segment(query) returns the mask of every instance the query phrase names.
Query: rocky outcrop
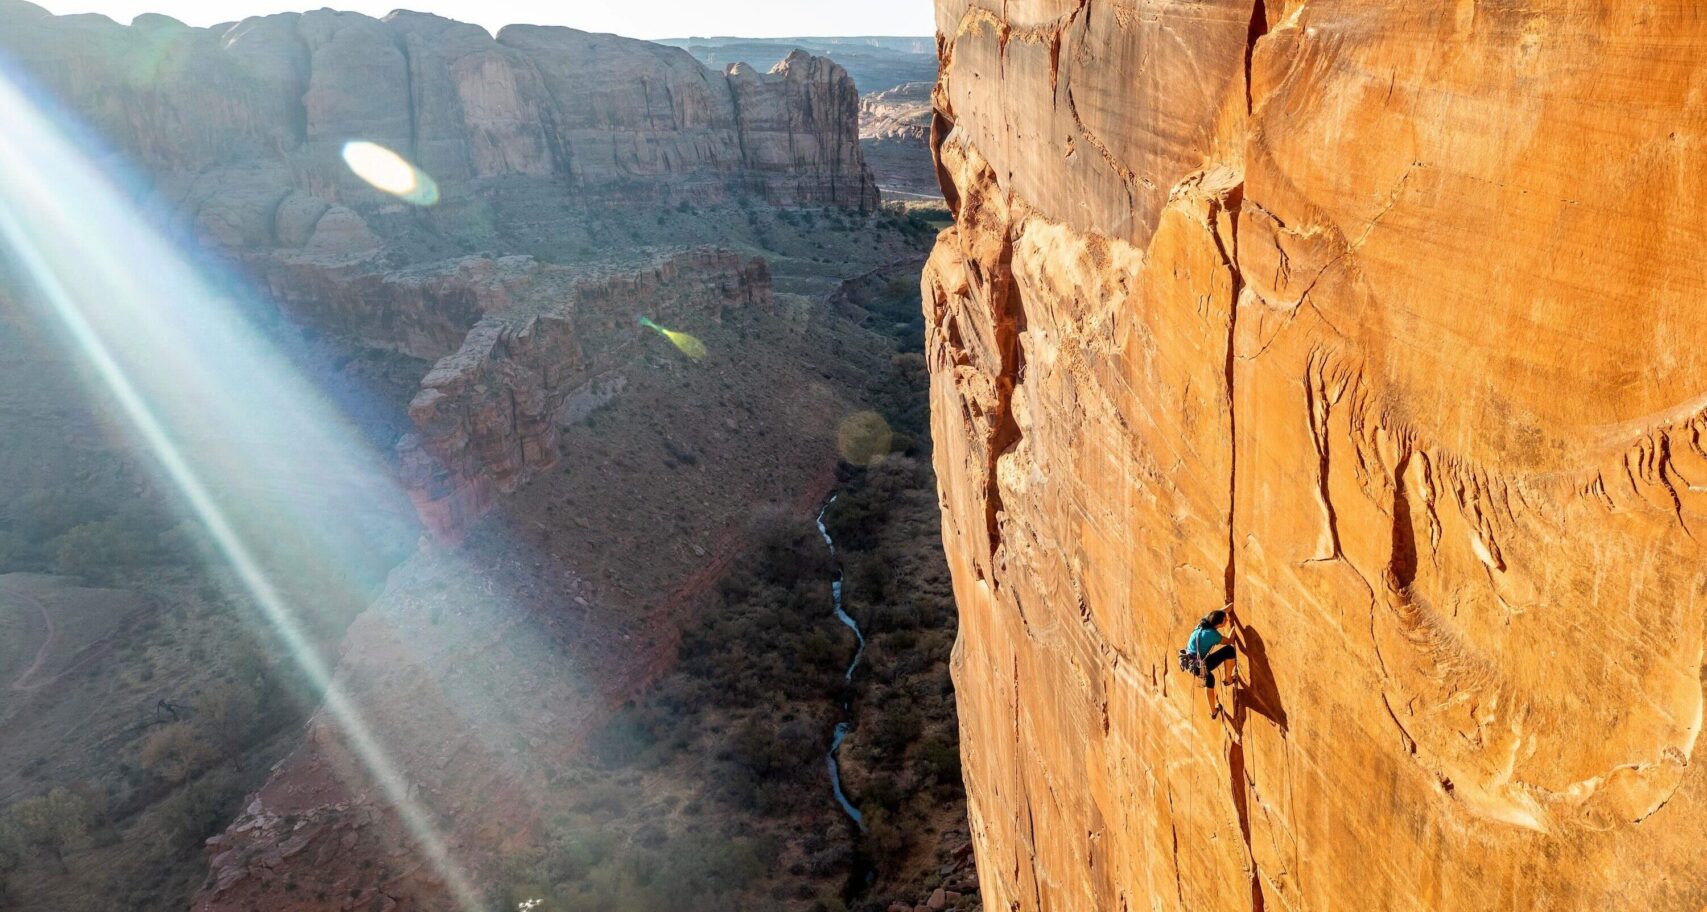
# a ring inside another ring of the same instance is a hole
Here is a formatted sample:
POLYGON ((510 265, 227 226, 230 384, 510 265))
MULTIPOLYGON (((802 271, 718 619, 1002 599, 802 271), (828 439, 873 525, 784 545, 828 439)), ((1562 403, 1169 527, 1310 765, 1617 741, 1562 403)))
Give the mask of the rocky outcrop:
POLYGON ((904 198, 935 197, 938 193, 929 142, 932 120, 932 83, 911 82, 862 96, 860 110, 860 135, 866 158, 884 191, 904 198))
POLYGON ((718 250, 701 250, 669 257, 648 269, 602 276, 555 268, 539 269, 521 305, 478 321, 458 350, 438 361, 408 409, 417 431, 399 443, 403 479, 427 528, 444 538, 455 539, 503 493, 511 493, 536 474, 557 465, 562 428, 583 416, 589 402, 615 395, 623 381, 611 371, 632 356, 642 332, 639 315, 670 323, 687 314, 718 320, 724 307, 765 306, 770 303, 770 278, 765 262, 718 250))
MULTIPOLYGON (((365 346, 434 361, 460 348, 471 327, 487 314, 505 312, 532 297, 542 273, 553 270, 528 256, 485 257, 469 256, 394 270, 381 270, 372 261, 329 261, 318 256, 283 256, 254 258, 249 262, 258 284, 283 314, 300 325, 354 341, 365 346)), ((559 277, 568 271, 554 268, 559 277)))
POLYGON ((127 158, 151 170, 163 198, 184 208, 205 235, 225 246, 294 246, 313 219, 286 199, 300 192, 369 216, 392 205, 349 174, 337 154, 348 140, 368 139, 402 152, 445 187, 447 204, 478 195, 482 182, 533 178, 576 205, 603 200, 718 201, 735 194, 754 194, 777 204, 875 208, 876 190, 857 143, 857 91, 844 70, 829 61, 797 52, 765 74, 743 67, 713 73, 680 49, 564 28, 510 26, 495 38, 477 26, 400 10, 383 20, 329 10, 251 18, 233 25, 196 30, 163 16, 144 16, 127 28, 98 15, 56 17, 20 0, 0 2, 0 50, 127 158))
POLYGON ((860 134, 862 139, 913 142, 923 145, 928 143, 932 118, 932 83, 914 83, 904 84, 864 95, 860 101, 860 134))
POLYGON ((1707 777, 1694 757, 1703 717, 1704 478, 1703 331, 1694 304, 1707 290, 1694 258, 1704 166, 1697 64, 1707 33, 1689 10, 1606 3, 1537 6, 1224 0, 1150 6, 938 0, 942 64, 933 131, 940 177, 958 223, 942 236, 925 278, 937 467, 962 626, 954 663, 973 836, 986 906, 1007 909, 1700 909, 1707 897, 1697 852, 1707 837, 1707 777), (1230 603, 1242 676, 1229 719, 1211 720, 1201 687, 1170 666, 1196 618, 1230 603))

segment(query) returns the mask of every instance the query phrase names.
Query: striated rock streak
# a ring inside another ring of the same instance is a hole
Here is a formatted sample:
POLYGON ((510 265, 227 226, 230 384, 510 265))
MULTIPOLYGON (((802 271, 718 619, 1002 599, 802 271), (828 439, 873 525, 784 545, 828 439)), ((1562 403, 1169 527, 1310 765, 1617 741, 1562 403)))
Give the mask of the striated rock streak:
POLYGON ((942 76, 934 94, 936 162, 957 223, 941 236, 924 281, 938 476, 963 632, 954 659, 974 839, 987 907, 1009 909, 1686 909, 1706 904, 1707 783, 1693 757, 1702 722, 1707 458, 1698 247, 1707 111, 1697 97, 1707 27, 1684 5, 1288 2, 937 2, 942 76), (1232 601, 1244 681, 1230 721, 1210 721, 1200 688, 1169 665, 1195 618, 1232 601))

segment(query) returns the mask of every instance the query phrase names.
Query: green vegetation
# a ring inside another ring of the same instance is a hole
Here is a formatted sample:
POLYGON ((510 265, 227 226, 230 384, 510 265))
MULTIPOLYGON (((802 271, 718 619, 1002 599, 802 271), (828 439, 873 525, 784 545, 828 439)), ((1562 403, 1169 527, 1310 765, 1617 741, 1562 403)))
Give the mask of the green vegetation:
POLYGON ((31 490, 8 501, 0 499, 0 573, 22 571, 52 572, 78 577, 96 584, 110 584, 129 570, 163 565, 182 566, 195 556, 185 526, 169 518, 161 509, 134 499, 112 504, 75 488, 56 490, 31 490))
POLYGON ((0 841, 12 845, 11 851, 0 854, 20 863, 29 859, 31 853, 50 859, 62 873, 68 871, 65 855, 68 850, 82 846, 87 841, 89 830, 97 817, 99 799, 56 786, 45 794, 19 802, 8 809, 4 822, 0 827, 0 841))
POLYGON ((939 230, 952 223, 952 219, 942 203, 896 202, 886 202, 879 214, 880 229, 901 234, 913 242, 928 246, 939 230))

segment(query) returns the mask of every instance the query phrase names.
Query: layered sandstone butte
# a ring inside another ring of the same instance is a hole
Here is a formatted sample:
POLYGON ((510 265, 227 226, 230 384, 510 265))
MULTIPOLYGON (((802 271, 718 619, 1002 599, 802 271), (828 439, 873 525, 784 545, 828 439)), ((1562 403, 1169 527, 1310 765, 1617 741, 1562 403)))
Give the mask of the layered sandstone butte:
POLYGON ((1702 722, 1707 510, 1705 274, 1698 263, 1707 165, 1707 24, 1691 6, 1602 2, 1403 4, 1352 0, 1099 3, 938 0, 942 76, 935 96, 938 169, 958 224, 943 234, 925 281, 937 464, 962 626, 955 664, 973 829, 986 907, 1060 912, 1153 909, 1701 909, 1707 902, 1707 778, 1695 753, 1702 722), (1200 690, 1172 661, 1197 617, 1232 602, 1244 681, 1230 721, 1211 721, 1200 690))
POLYGON ((114 150, 153 173, 161 195, 184 208, 205 235, 226 246, 298 246, 311 241, 330 213, 349 221, 336 205, 370 202, 375 198, 337 159, 343 143, 360 138, 390 146, 451 187, 503 178, 543 178, 578 202, 602 199, 715 200, 750 193, 775 203, 875 208, 877 192, 857 146, 857 89, 841 66, 797 52, 762 74, 744 66, 713 73, 680 49, 559 27, 509 26, 493 37, 477 26, 400 10, 383 20, 331 10, 273 15, 207 29, 190 28, 165 16, 143 16, 127 27, 97 15, 55 17, 22 0, 0 0, 0 51, 93 127, 114 150))

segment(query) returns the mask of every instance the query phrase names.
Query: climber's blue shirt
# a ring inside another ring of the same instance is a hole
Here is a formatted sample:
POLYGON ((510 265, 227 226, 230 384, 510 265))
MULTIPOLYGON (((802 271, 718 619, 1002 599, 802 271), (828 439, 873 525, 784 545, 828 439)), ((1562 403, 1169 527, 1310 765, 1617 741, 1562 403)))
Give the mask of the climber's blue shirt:
POLYGON ((1223 642, 1224 638, 1220 632, 1213 628, 1200 627, 1194 631, 1188 643, 1187 649, 1200 656, 1207 656, 1210 651, 1218 645, 1223 642))

